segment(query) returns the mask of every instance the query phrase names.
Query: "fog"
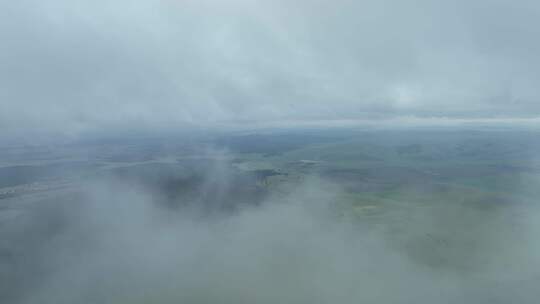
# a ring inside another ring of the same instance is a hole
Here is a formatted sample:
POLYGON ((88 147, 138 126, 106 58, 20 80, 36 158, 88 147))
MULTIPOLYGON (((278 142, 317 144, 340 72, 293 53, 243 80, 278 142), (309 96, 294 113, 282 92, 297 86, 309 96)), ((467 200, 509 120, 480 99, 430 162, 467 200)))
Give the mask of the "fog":
POLYGON ((537 303, 540 278, 540 211, 536 205, 540 186, 540 108, 538 82, 540 75, 540 2, 531 0, 419 1, 377 0, 138 0, 0 0, 0 302, 9 304, 146 303, 537 303))
POLYGON ((3 227, 0 244, 11 252, 0 266, 2 301, 6 303, 266 303, 499 303, 535 303, 537 294, 540 243, 537 238, 539 213, 536 206, 517 204, 485 208, 457 203, 450 205, 433 203, 429 208, 412 211, 405 209, 389 210, 387 215, 374 222, 350 218, 338 208, 343 192, 338 185, 313 176, 295 187, 272 192, 257 204, 222 205, 220 198, 227 197, 229 180, 217 161, 207 173, 197 196, 189 198, 200 204, 188 204, 185 198, 162 201, 156 192, 136 182, 111 177, 87 182, 74 194, 57 197, 28 207, 24 214, 3 227), (222 188, 220 197, 212 195, 222 188))

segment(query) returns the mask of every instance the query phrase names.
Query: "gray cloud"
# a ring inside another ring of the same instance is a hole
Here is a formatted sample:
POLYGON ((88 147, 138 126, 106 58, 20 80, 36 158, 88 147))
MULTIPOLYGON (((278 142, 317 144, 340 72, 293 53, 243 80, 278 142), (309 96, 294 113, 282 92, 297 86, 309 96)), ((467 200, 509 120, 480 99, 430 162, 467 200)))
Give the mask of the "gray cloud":
POLYGON ((5 130, 48 129, 77 131, 112 126, 143 126, 162 127, 224 123, 298 121, 403 117, 407 116, 470 119, 535 117, 540 114, 539 92, 536 82, 540 75, 539 51, 540 5, 535 1, 371 1, 265 1, 261 0, 197 1, 152 0, 138 1, 49 1, 21 0, 3 2, 0 7, 0 127, 5 130))
POLYGON ((340 198, 341 190, 323 182, 311 180, 283 197, 277 196, 258 207, 246 206, 233 213, 202 217, 181 209, 175 211, 158 204, 152 194, 125 183, 114 182, 85 185, 81 199, 36 204, 7 229, 1 231, 1 244, 25 254, 7 255, 14 261, 4 274, 14 298, 10 303, 204 303, 232 303, 245 302, 268 303, 341 303, 362 302, 395 303, 491 303, 495 301, 533 303, 537 297, 538 233, 538 212, 533 206, 513 206, 503 210, 478 210, 471 206, 438 204, 417 213, 409 220, 395 220, 404 216, 399 210, 391 210, 377 226, 358 220, 349 221, 340 216, 336 205, 329 203, 340 198))

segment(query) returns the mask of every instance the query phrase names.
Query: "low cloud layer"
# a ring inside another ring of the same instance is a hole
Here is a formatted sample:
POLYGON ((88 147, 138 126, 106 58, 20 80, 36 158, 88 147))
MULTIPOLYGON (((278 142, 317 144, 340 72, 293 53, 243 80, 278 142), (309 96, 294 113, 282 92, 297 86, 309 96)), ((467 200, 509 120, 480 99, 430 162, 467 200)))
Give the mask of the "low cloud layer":
POLYGON ((319 180, 310 180, 288 194, 270 197, 260 206, 245 206, 232 212, 209 213, 201 210, 172 209, 157 202, 152 193, 125 182, 85 184, 82 195, 35 205, 2 233, 2 245, 17 253, 10 256, 9 264, 1 264, 0 274, 5 280, 3 298, 13 303, 33 304, 94 303, 338 303, 364 302, 385 303, 487 303, 500 302, 535 303, 537 296, 538 242, 536 238, 538 213, 530 206, 504 206, 500 213, 494 208, 482 210, 471 206, 457 204, 450 206, 435 203, 429 208, 416 211, 413 217, 391 215, 400 210, 390 210, 374 224, 368 218, 353 220, 340 215, 338 204, 342 192, 334 186, 319 180))
POLYGON ((540 70, 539 52, 540 6, 537 1, 386 1, 313 1, 215 0, 73 1, 59 0, 49 1, 19 0, 0 3, 0 126, 3 130, 42 129, 70 132, 111 127, 132 127, 211 126, 221 123, 235 123, 388 118, 405 116, 471 119, 536 117, 540 114, 539 91, 536 84, 540 70))

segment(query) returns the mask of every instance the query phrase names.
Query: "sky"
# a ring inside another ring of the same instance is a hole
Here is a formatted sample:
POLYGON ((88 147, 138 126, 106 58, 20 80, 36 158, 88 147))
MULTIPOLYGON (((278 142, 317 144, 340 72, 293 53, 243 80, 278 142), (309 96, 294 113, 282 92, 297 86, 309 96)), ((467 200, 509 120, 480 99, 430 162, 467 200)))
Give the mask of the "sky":
POLYGON ((72 0, 0 0, 0 128, 1 132, 21 132, 43 130, 75 133, 84 131, 117 128, 168 128, 233 125, 249 128, 257 124, 281 125, 308 124, 315 121, 334 123, 342 121, 425 120, 430 122, 504 120, 537 122, 540 112, 540 56, 540 2, 532 0, 456 0, 452 1, 342 0, 142 0, 138 1, 72 0))

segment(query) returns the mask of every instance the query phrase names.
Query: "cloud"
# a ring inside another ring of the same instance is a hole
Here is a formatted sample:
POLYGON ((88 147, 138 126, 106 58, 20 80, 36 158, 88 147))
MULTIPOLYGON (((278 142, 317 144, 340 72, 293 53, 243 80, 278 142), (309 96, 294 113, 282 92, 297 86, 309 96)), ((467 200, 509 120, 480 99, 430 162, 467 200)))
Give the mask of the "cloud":
POLYGON ((50 1, 20 0, 1 3, 0 40, 0 127, 5 130, 48 129, 72 132, 122 126, 174 127, 183 126, 210 126, 220 123, 268 122, 381 118, 409 116, 472 119, 537 117, 540 113, 539 92, 536 84, 540 71, 538 32, 540 16, 540 5, 535 1, 430 1, 333 1, 193 0, 95 1, 50 1))
POLYGON ((340 216, 343 194, 338 188, 320 180, 309 180, 285 194, 271 196, 261 206, 247 205, 231 213, 188 212, 185 208, 175 209, 159 203, 154 194, 124 180, 115 182, 109 181, 85 184, 80 194, 32 205, 2 230, 0 245, 6 246, 3 251, 9 267, 0 268, 0 273, 7 283, 4 298, 13 303, 174 303, 231 303, 246 302, 269 303, 340 303, 363 302, 390 303, 492 303, 494 299, 532 303, 536 298, 537 280, 534 265, 538 264, 537 213, 533 207, 505 206, 503 212, 494 208, 480 209, 464 204, 433 204, 405 217, 398 209, 387 210, 374 226, 360 218, 351 221, 340 216))

